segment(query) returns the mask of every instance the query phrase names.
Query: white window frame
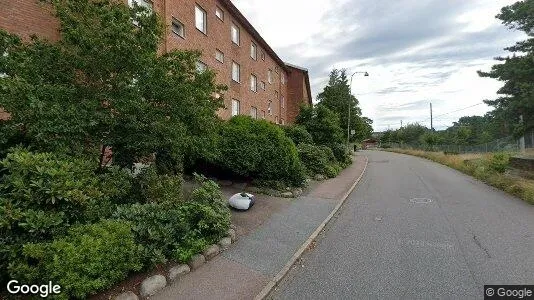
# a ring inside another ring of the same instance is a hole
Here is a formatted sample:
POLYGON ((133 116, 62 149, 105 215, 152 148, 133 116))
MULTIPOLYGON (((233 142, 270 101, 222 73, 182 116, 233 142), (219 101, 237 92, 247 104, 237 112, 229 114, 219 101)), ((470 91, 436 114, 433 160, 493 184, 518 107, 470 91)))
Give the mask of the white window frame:
POLYGON ((266 118, 266 114, 265 110, 262 110, 262 119, 265 119, 266 118))
POLYGON ((261 52, 260 56, 261 54, 261 58, 264 62, 265 60, 265 52, 262 48, 261 52))
POLYGON ((250 55, 252 59, 257 60, 257 46, 253 41, 251 44, 250 51, 250 55))
POLYGON ((283 108, 285 108, 285 98, 282 94, 280 98, 281 106, 283 108))
POLYGON ((232 21, 231 30, 231 39, 233 43, 239 46, 240 44, 240 30, 239 26, 238 26, 233 22, 232 21), (235 31, 235 35, 234 37, 234 33, 235 31))
POLYGON ((272 71, 270 68, 268 71, 268 83, 271 84, 272 84, 272 71))
POLYGON ((232 117, 240 114, 240 101, 236 99, 232 99, 232 109, 231 113, 232 117))
POLYGON ((257 108, 255 107, 251 107, 251 116, 253 119, 257 119, 257 108))
POLYGON ((257 76, 253 74, 251 74, 250 79, 250 89, 251 91, 256 93, 257 91, 257 76))
POLYGON ((283 125, 285 125, 285 120, 281 118, 280 120, 280 124, 283 125))
POLYGON ((195 6, 195 27, 201 32, 207 35, 207 11, 197 4, 195 6), (203 28, 199 28, 199 14, 202 14, 200 15, 202 18, 202 22, 203 28))
POLYGON ((275 116, 275 124, 279 124, 278 121, 278 116, 275 116))
POLYGON ((219 20, 224 21, 224 12, 220 7, 216 6, 215 10, 215 14, 219 20))
POLYGON ((286 81, 286 77, 284 72, 281 72, 281 84, 284 85, 285 85, 286 81))
POLYGON ((185 39, 185 27, 183 23, 176 18, 174 17, 172 17, 171 22, 171 31, 177 36, 183 39, 185 39), (175 25, 179 25, 181 28, 181 33, 174 30, 175 26, 175 25))
POLYGON ((260 84, 260 88, 265 91, 266 87, 266 83, 263 81, 261 81, 260 84))
POLYGON ((196 62, 196 68, 198 73, 202 73, 206 71, 208 68, 207 64, 206 64, 200 60, 196 62))
POLYGON ((224 53, 218 49, 216 49, 215 56, 215 58, 218 62, 223 63, 224 63, 224 53))
POLYGON ((269 115, 272 115, 272 101, 268 101, 268 105, 267 112, 269 115))
POLYGON ((238 83, 240 83, 240 65, 238 64, 234 61, 232 61, 232 71, 231 69, 232 76, 232 80, 238 83))

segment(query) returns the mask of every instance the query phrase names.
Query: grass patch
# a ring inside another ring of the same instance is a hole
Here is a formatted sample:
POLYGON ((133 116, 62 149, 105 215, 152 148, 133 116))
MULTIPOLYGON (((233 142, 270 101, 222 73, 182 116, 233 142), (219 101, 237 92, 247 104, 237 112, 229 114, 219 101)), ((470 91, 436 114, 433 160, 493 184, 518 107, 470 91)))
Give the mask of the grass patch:
POLYGON ((534 180, 513 175, 506 171, 508 164, 509 154, 505 153, 485 154, 462 154, 456 155, 446 154, 442 152, 430 152, 419 150, 393 149, 387 149, 386 151, 405 154, 425 158, 452 168, 474 177, 488 184, 526 201, 531 204, 534 204, 534 180))

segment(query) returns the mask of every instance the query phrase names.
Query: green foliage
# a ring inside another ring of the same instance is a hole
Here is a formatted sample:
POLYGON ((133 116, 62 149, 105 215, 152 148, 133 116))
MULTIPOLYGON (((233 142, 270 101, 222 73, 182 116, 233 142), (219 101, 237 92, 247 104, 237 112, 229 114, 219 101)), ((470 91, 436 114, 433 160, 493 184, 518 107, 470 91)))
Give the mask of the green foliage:
POLYGON ((296 145, 303 144, 301 143, 308 144, 312 144, 313 140, 311 134, 307 131, 305 127, 297 125, 290 125, 288 126, 284 126, 283 128, 285 133, 294 143, 296 145))
POLYGON ((59 21, 61 37, 60 42, 52 43, 35 38, 28 43, 24 43, 17 37, 0 30, 0 52, 8 55, 0 55, 0 72, 8 75, 0 79, 0 106, 11 112, 11 120, 3 122, 2 127, 22 135, 23 141, 31 141, 32 147, 40 151, 53 151, 79 155, 83 153, 94 158, 96 168, 102 144, 113 148, 114 163, 122 167, 130 167, 133 162, 150 154, 164 151, 174 160, 178 162, 185 156, 193 158, 206 151, 212 145, 215 132, 216 112, 223 102, 213 96, 224 88, 214 83, 215 74, 211 71, 197 73, 195 65, 201 53, 188 51, 174 51, 161 55, 157 52, 165 34, 163 24, 157 16, 138 6, 131 8, 117 1, 53 0, 53 5, 59 21))
POLYGON ((308 175, 312 176, 316 174, 321 174, 331 178, 335 177, 341 169, 337 162, 331 149, 325 146, 318 146, 310 144, 299 144, 297 148, 298 148, 299 156, 306 168, 308 175))
POLYGON ((24 245, 21 258, 11 263, 9 267, 10 276, 24 282, 44 282, 51 281, 62 286, 62 292, 61 297, 65 299, 72 298, 83 299, 99 291, 110 287, 115 283, 125 278, 130 271, 139 270, 141 266, 138 254, 138 247, 135 243, 128 223, 106 220, 90 225, 81 225, 73 227, 66 236, 55 240, 49 243, 30 243, 24 245))
POLYGON ((493 155, 489 161, 489 167, 493 170, 499 173, 504 173, 509 165, 510 155, 506 153, 495 153, 497 154, 493 154, 493 155))
POLYGON ((137 176, 135 180, 136 183, 137 193, 140 202, 157 203, 176 203, 182 201, 183 198, 182 193, 182 185, 183 181, 181 175, 158 175, 156 166, 150 166, 143 169, 137 176))
POLYGON ((115 218, 131 222, 136 242, 142 245, 142 260, 146 266, 151 266, 163 262, 167 259, 174 258, 185 263, 192 255, 197 253, 208 244, 215 243, 226 234, 230 224, 230 212, 223 200, 220 190, 214 182, 201 179, 201 186, 194 190, 190 199, 182 203, 162 203, 134 204, 120 207, 115 214, 115 218))
POLYGON ((306 129, 312 136, 314 143, 320 145, 329 145, 343 142, 343 132, 340 126, 339 117, 332 111, 326 107, 321 105, 314 107, 302 106, 299 114, 296 119, 297 124, 304 126, 306 129))
POLYGON ((258 178, 256 179, 270 180, 279 179, 291 185, 298 186, 302 185, 304 181, 304 169, 298 158, 298 154, 295 146, 291 140, 285 135, 282 129, 263 120, 255 120, 246 116, 236 116, 222 126, 221 135, 218 149, 220 152, 217 160, 217 164, 240 176, 258 178))
POLYGON ((352 161, 349 150, 347 149, 346 145, 338 143, 334 144, 327 145, 332 151, 336 160, 340 165, 342 168, 346 167, 352 163, 352 161))
POLYGON ((349 118, 349 108, 350 110, 350 128, 356 131, 355 135, 351 137, 351 141, 361 141, 371 136, 373 131, 372 122, 369 118, 362 117, 362 113, 360 108, 358 99, 352 95, 348 78, 347 77, 346 70, 333 69, 330 74, 329 83, 318 96, 319 103, 334 112, 338 117, 343 128, 346 129, 349 118))
POLYGON ((504 86, 497 91, 500 97, 494 100, 486 100, 485 102, 490 105, 495 107, 493 114, 503 121, 508 128, 514 128, 514 133, 518 136, 523 134, 526 129, 534 127, 534 102, 532 101, 534 94, 534 55, 534 13, 534 2, 530 0, 518 1, 508 6, 503 7, 497 18, 510 29, 522 31, 526 34, 527 39, 516 43, 515 45, 506 48, 504 49, 514 54, 512 56, 495 58, 500 62, 493 66, 490 72, 483 72, 479 71, 479 76, 498 79, 500 81, 504 82, 504 86), (524 121, 520 122, 520 116, 523 116, 524 121))

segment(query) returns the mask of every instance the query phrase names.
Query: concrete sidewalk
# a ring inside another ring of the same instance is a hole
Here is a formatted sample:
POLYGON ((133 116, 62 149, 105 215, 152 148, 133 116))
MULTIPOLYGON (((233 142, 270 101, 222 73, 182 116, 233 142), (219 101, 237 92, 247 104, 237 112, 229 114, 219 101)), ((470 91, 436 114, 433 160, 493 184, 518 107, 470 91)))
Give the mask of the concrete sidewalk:
MULTIPOLYGON (((366 160, 365 156, 355 156, 353 164, 342 172, 338 177, 319 183, 302 196, 279 206, 278 210, 270 215, 267 219, 251 231, 238 227, 238 232, 249 232, 243 236, 239 236, 239 240, 229 249, 200 268, 171 284, 165 290, 150 298, 159 300, 168 299, 253 299, 288 262, 295 253, 317 228, 329 215, 365 169, 366 160)), ((251 210, 260 210, 262 206, 259 202, 251 210)))

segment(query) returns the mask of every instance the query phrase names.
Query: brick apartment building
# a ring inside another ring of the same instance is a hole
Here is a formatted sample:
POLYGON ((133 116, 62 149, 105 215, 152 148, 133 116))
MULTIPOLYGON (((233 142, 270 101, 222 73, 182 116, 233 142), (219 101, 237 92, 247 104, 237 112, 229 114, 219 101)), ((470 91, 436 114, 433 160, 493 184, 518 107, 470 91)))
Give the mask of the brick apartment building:
MULTIPOLYGON (((301 103, 311 104, 312 100, 307 69, 284 63, 255 29, 230 0, 123 0, 133 6, 133 1, 154 11, 164 18, 166 25, 166 34, 162 47, 163 51, 194 49, 202 49, 202 57, 197 64, 198 69, 210 68, 217 73, 216 81, 229 87, 224 97, 226 108, 219 111, 219 116, 225 119, 237 114, 249 115, 259 119, 264 119, 279 124, 293 123, 301 103)), ((38 0, 2 0, 2 9, 0 13, 0 28, 26 38, 33 34, 52 40, 59 40, 58 22, 53 15, 52 7, 38 0)))

